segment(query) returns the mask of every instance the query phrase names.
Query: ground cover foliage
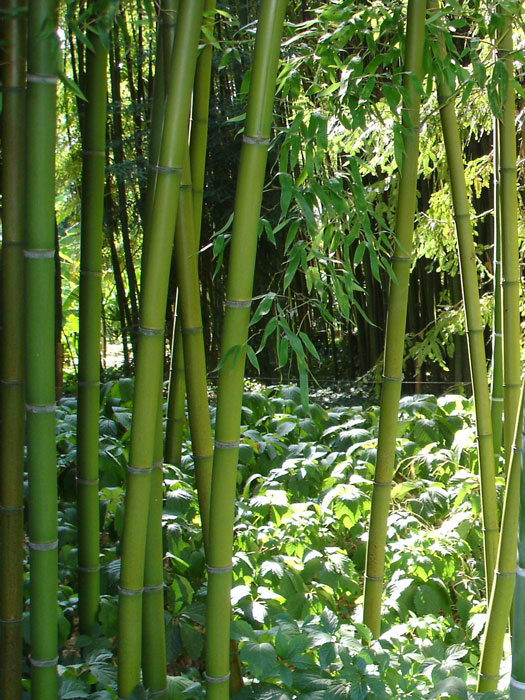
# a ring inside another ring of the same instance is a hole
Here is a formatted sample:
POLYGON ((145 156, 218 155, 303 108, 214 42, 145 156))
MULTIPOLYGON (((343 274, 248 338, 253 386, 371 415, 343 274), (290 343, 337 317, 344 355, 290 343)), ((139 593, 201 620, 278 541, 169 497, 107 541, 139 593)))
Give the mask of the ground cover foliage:
MULTIPOLYGON (((376 642, 361 621, 362 582, 378 426, 377 405, 323 406, 313 403, 305 410, 298 387, 250 387, 244 394, 238 486, 232 597, 232 639, 237 642, 245 685, 236 699, 292 700, 388 698, 500 698, 502 693, 476 694, 472 690, 485 614, 479 496, 477 488, 477 458, 470 400, 460 395, 407 397, 401 401, 392 512, 389 518, 386 581, 382 635, 376 642)), ((103 384, 100 420, 100 497, 102 592, 99 629, 94 637, 79 635, 75 610, 77 602, 77 511, 74 499, 76 451, 76 398, 63 398, 58 405, 59 508, 59 698, 116 699, 115 643, 125 474, 131 419, 133 381, 123 378, 103 384)), ((170 699, 204 697, 203 668, 206 580, 202 538, 188 435, 180 468, 165 465, 164 532, 165 613, 170 699)), ((132 698, 148 698, 147 691, 138 686, 132 698)))

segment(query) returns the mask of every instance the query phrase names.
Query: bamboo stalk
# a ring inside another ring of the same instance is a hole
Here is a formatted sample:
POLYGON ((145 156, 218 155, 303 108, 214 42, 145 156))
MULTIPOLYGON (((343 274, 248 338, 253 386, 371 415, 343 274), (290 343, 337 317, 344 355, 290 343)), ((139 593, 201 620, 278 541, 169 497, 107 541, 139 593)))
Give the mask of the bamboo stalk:
POLYGON ((124 519, 121 576, 119 604, 119 697, 127 700, 140 680, 142 599, 146 538, 150 491, 150 469, 152 465, 158 413, 158 388, 162 383, 164 356, 164 321, 169 277, 171 253, 177 210, 180 175, 187 143, 187 126, 204 0, 181 0, 176 32, 176 38, 170 66, 164 126, 158 163, 151 163, 157 173, 149 230, 145 232, 140 322, 131 442, 124 519))
POLYGON ((77 468, 79 606, 79 626, 82 634, 92 634, 97 623, 100 591, 99 540, 99 491, 98 486, 99 456, 100 360, 100 337, 102 294, 101 281, 102 258, 105 156, 107 52, 98 35, 92 31, 89 36, 94 50, 87 49, 86 64, 86 92, 87 100, 83 133, 83 151, 79 312, 78 401, 77 468))
MULTIPOLYGON (((481 651, 480 666, 477 687, 478 692, 487 692, 497 688, 503 646, 514 590, 516 567, 516 544, 518 532, 520 493, 520 477, 522 461, 522 421, 524 390, 525 384, 521 391, 516 421, 512 455, 507 477, 495 578, 489 603, 488 614, 481 651)), ((518 615, 520 610, 517 605, 515 609, 518 615)))
POLYGON ((26 164, 25 277, 26 404, 29 484, 29 537, 31 580, 31 697, 35 700, 57 700, 57 629, 56 617, 57 597, 57 497, 55 441, 55 225, 54 213, 56 81, 57 52, 56 23, 56 8, 53 0, 31 0, 29 4, 26 140, 26 164))
POLYGON ((503 378, 502 313, 501 236, 501 189, 499 171, 499 123, 495 118, 494 123, 494 218, 494 304, 492 342, 492 372, 491 395, 491 410, 494 451, 496 457, 500 453, 503 435, 503 378))
POLYGON ((217 403, 217 415, 213 467, 208 566, 209 577, 207 603, 206 666, 207 700, 224 700, 229 697, 230 657, 230 599, 234 511, 246 342, 247 342, 257 242, 257 235, 272 117, 272 109, 282 29, 286 7, 286 0, 262 0, 260 8, 241 157, 237 182, 223 334, 217 403))
POLYGON ((397 282, 390 284, 388 304, 378 443, 367 551, 364 593, 364 621, 376 637, 380 635, 382 589, 383 583, 387 523, 392 478, 395 458, 395 447, 397 431, 397 418, 401 389, 405 331, 413 233, 419 148, 419 119, 420 97, 408 75, 414 75, 421 82, 426 10, 426 0, 411 0, 408 5, 405 65, 406 72, 405 85, 407 96, 403 109, 405 131, 403 137, 404 151, 399 184, 395 231, 396 244, 392 261, 392 266, 397 282))
MULTIPOLYGON (((186 390, 184 360, 180 318, 177 312, 174 319, 170 368, 165 447, 165 462, 180 467, 185 416, 185 400, 186 390)), ((174 305, 178 308, 178 294, 174 305)))
MULTIPOLYGON (((498 545, 498 516, 495 477, 494 448, 483 327, 479 298, 479 285, 475 263, 476 257, 470 217, 470 209, 464 173, 461 143, 452 94, 446 80, 443 76, 438 79, 437 91, 448 166, 456 229, 471 372, 476 419, 482 512, 487 598, 491 592, 498 545)), ((446 55, 444 38, 441 31, 439 37, 439 54, 442 62, 446 55)))
POLYGON ((142 661, 144 687, 149 690, 152 696, 158 700, 166 700, 167 696, 166 650, 165 643, 163 554, 162 523, 163 489, 163 463, 162 456, 163 450, 162 427, 162 388, 160 388, 155 451, 151 473, 151 483, 146 546, 144 580, 142 661))
POLYGON ((523 700, 525 696, 525 629, 522 624, 525 614, 525 473, 524 464, 525 432, 522 416, 521 427, 521 466, 519 520, 518 549, 514 598, 514 619, 512 641, 512 662, 510 684, 510 700, 523 700))
POLYGON ((24 435, 25 424, 23 339, 24 335, 23 317, 20 312, 23 296, 24 174, 24 133, 21 127, 25 118, 25 24, 22 5, 16 0, 4 0, 2 7, 4 14, 2 37, 4 47, 2 54, 2 111, 1 130, 2 152, 1 189, 2 193, 2 247, 1 312, 3 337, 10 340, 3 343, 0 368, 0 398, 1 404, 0 439, 0 538, 0 667, 2 671, 0 679, 0 696, 6 700, 20 700, 22 693, 22 633, 24 533, 23 509, 24 435))
POLYGON ((517 181, 516 156, 515 95, 513 80, 513 60, 512 17, 503 7, 500 11, 504 22, 499 36, 498 51, 499 57, 504 63, 507 73, 507 78, 502 89, 506 95, 502 105, 502 116, 499 127, 499 172, 501 207, 501 236, 503 327, 503 375, 505 463, 507 468, 510 460, 514 426, 520 391, 520 338, 519 285, 520 281, 518 239, 517 181))

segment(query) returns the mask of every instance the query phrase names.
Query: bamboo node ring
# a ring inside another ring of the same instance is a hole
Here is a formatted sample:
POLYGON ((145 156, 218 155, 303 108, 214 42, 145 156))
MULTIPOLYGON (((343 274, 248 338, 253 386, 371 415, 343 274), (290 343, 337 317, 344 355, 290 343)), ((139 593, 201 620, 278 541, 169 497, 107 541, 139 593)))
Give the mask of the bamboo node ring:
POLYGON ((206 563, 206 568, 208 572, 208 573, 217 574, 229 573, 232 569, 233 568, 233 564, 231 562, 228 566, 220 567, 214 567, 207 564, 206 563))
POLYGON ((24 243, 20 240, 6 240, 2 242, 2 247, 10 247, 8 246, 17 247, 23 247, 24 243))
POLYGON ((515 167, 509 166, 511 167, 501 167, 499 168, 499 172, 503 173, 506 172, 517 172, 517 168, 515 167))
POLYGON ((404 377, 403 373, 401 376, 397 377, 390 376, 385 374, 383 374, 382 377, 383 380, 389 381, 402 382, 404 378, 404 377))
POLYGON ((499 680, 500 678, 500 676, 498 675, 494 675, 486 674, 482 672, 480 672, 479 675, 480 678, 482 678, 494 680, 499 680))
POLYGON ((27 73, 27 81, 36 83, 57 84, 57 76, 47 75, 35 74, 27 73))
POLYGON ((211 459, 213 458, 213 455, 193 455, 194 462, 199 461, 211 459))
POLYGON ((167 166, 163 166, 159 164, 155 164, 149 163, 148 166, 149 169, 156 171, 160 173, 171 174, 179 174, 182 172, 182 168, 167 166))
POLYGON ((0 383, 3 386, 22 386, 23 382, 19 380, 1 380, 0 383))
POLYGON ((502 402, 504 401, 503 397, 492 397, 492 402, 502 402))
POLYGON ((80 566, 80 565, 77 567, 79 572, 84 573, 95 573, 99 571, 100 570, 100 566, 99 565, 93 566, 80 566))
POLYGON ((378 582, 382 582, 383 581, 383 577, 376 577, 365 574, 364 576, 366 580, 378 582))
POLYGON ((15 619, 6 620, 4 619, 0 619, 0 625, 5 625, 20 624, 23 622, 23 618, 17 618, 15 619))
POLYGON ((142 595, 143 591, 143 588, 137 589, 129 589, 119 586, 118 589, 120 595, 131 596, 142 595))
POLYGON ((466 213, 462 214, 456 214, 455 213, 454 218, 457 222, 457 220, 465 219, 469 219, 471 218, 469 213, 466 213))
POLYGON ((226 299, 225 303, 226 307, 233 308, 246 308, 251 306, 252 300, 234 300, 226 299))
POLYGON ((99 387, 100 385, 100 381, 96 380, 79 380, 77 383, 78 386, 95 386, 99 387))
POLYGON ((1 86, 0 89, 1 92, 10 93, 24 92, 26 87, 22 86, 1 86))
POLYGON ((511 676, 510 681, 510 686, 514 687, 521 690, 525 690, 525 682, 519 681, 515 679, 511 676))
POLYGON ((202 326, 196 326, 198 327, 183 328, 181 332, 182 332, 183 335, 196 334, 202 332, 203 328, 202 326))
POLYGON ((525 578, 525 568, 523 568, 518 565, 516 567, 516 574, 521 578, 525 578))
POLYGON ((495 570, 494 573, 495 576, 503 578, 508 578, 513 577, 516 575, 516 571, 508 572, 504 572, 495 570))
POLYGON ((8 506, 0 505, 0 512, 20 512, 24 510, 24 506, 8 506))
POLYGON ((389 259, 393 262, 406 263, 411 263, 413 258, 409 257, 393 256, 389 259))
POLYGON ((88 479, 80 477, 76 477, 77 484, 88 486, 98 486, 99 482, 98 478, 88 479))
POLYGON ((168 689, 167 687, 157 691, 152 692, 151 690, 149 693, 149 697, 152 698, 163 695, 163 694, 167 693, 168 689))
POLYGON ((102 277, 102 272, 99 270, 84 270, 80 269, 80 275, 97 277, 102 277))
POLYGON ((143 590, 146 594, 146 592, 151 592, 162 591, 164 587, 164 584, 158 584, 160 585, 144 586, 143 590))
POLYGON ((154 336, 164 334, 164 328, 160 329, 144 328, 146 327, 140 326, 139 326, 138 330, 139 334, 149 336, 154 336))
POLYGON ((34 659, 31 655, 29 656, 30 664, 35 667, 46 668, 52 667, 57 665, 59 657, 57 656, 51 659, 45 660, 40 660, 34 659))
POLYGON ((247 144, 256 145, 269 145, 270 141, 269 137, 259 136, 260 137, 255 136, 243 135, 243 142, 247 144))
POLYGON ((215 447, 219 449, 234 449, 238 448, 240 444, 240 440, 229 442, 225 442, 217 440, 215 442, 215 447))
POLYGON ((160 468, 162 469, 164 465, 164 462, 161 460, 157 460, 159 461, 154 461, 151 468, 154 469, 160 468))
POLYGON ((130 465, 127 465, 126 469, 129 473, 137 475, 149 474, 151 470, 150 471, 150 467, 140 468, 134 467, 130 465))
POLYGON ((376 487, 391 487, 392 485, 392 481, 386 482, 381 482, 373 481, 373 486, 376 487))
POLYGON ((50 551, 58 548, 58 540, 54 540, 56 541, 38 543, 29 541, 28 544, 29 548, 36 551, 50 551))
POLYGON ((87 149, 82 149, 81 154, 83 156, 89 155, 100 156, 105 156, 105 151, 101 150, 87 149))
POLYGON ((55 249, 49 250, 30 250, 24 249, 23 256, 29 259, 50 259, 55 257, 55 249))
POLYGON ((204 673, 204 679, 209 683, 220 683, 228 681, 230 677, 230 672, 228 672, 228 673, 222 676, 210 676, 206 673, 204 673))
POLYGON ((56 412, 56 403, 46 405, 38 405, 26 404, 26 411, 29 413, 39 414, 52 413, 56 412))

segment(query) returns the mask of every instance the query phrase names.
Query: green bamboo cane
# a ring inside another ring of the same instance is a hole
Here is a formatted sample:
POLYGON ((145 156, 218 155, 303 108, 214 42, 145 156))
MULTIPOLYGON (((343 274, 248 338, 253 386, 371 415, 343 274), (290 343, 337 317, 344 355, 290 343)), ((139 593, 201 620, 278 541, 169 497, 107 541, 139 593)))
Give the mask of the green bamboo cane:
POLYGON ((512 663, 510 683, 510 700, 525 700, 525 629, 522 622, 525 617, 525 432, 522 419, 521 454, 521 474, 518 549, 514 598, 514 618, 512 642, 512 663))
MULTIPOLYGON (((456 229, 471 372, 476 420, 483 523, 485 570, 488 598, 492 587, 498 542, 498 517, 495 478, 494 449, 483 328, 479 298, 479 286, 475 262, 476 258, 470 215, 470 208, 465 180, 460 137, 452 95, 446 79, 442 75, 438 80, 437 91, 448 166, 456 229)), ((439 54, 442 62, 446 54, 443 33, 439 32, 439 54)))
POLYGON ((511 448, 520 388, 520 342, 519 285, 520 275, 519 266, 516 150, 515 105, 515 94, 513 80, 513 60, 512 19, 509 13, 502 9, 501 13, 504 20, 504 25, 499 35, 498 53, 506 68, 507 76, 502 91, 506 94, 502 106, 502 115, 499 131, 499 172, 501 207, 501 235, 503 326, 503 374, 505 463, 507 467, 511 456, 511 448))
POLYGON ((213 447, 207 392, 207 379, 199 286, 197 245, 194 227, 194 215, 189 156, 188 150, 184 164, 181 182, 175 239, 175 261, 179 292, 179 302, 182 335, 189 420, 196 476, 197 488, 205 548, 207 549, 209 536, 209 518, 213 447))
POLYGON ((24 133, 21 127, 25 118, 25 35, 24 6, 17 0, 5 0, 2 4, 3 17, 2 90, 3 101, 2 106, 1 134, 3 163, 1 172, 2 210, 2 246, 1 313, 4 337, 9 341, 3 343, 0 370, 0 398, 1 404, 0 439, 0 537, 0 667, 2 671, 0 679, 0 696, 6 700, 20 700, 22 691, 21 679, 22 673, 23 542, 24 538, 23 500, 24 444, 25 412, 23 377, 23 318, 20 312, 23 296, 24 174, 24 133))
MULTIPOLYGON (((518 408, 513 443, 512 459, 508 469, 497 561, 497 569, 489 603, 488 614, 481 651, 480 666, 477 687, 478 692, 487 692, 497 688, 505 634, 508 622, 514 590, 516 567, 516 544, 518 532, 520 493, 520 477, 522 457, 522 420, 524 388, 522 387, 518 408)), ((518 615, 520 610, 516 606, 515 610, 518 615)))
MULTIPOLYGON (((172 337, 168 400, 165 448, 164 456, 166 463, 177 466, 181 465, 181 457, 185 416, 185 400, 186 390, 184 360, 180 319, 176 310, 174 321, 173 333, 172 337)), ((178 294, 174 305, 177 310, 178 304, 178 294)))
POLYGON ((94 50, 87 49, 85 89, 87 100, 83 133, 83 159, 81 213, 81 239, 79 315, 78 398, 77 466, 79 606, 79 626, 82 634, 92 634, 97 623, 100 590, 98 460, 99 442, 100 375, 100 339, 102 292, 101 286, 102 240, 105 157, 107 51, 96 33, 92 31, 88 35, 94 50))
MULTIPOLYGON (((190 145, 191 176, 194 208, 193 217, 193 225, 197 250, 200 239, 205 170, 211 70, 212 64, 212 45, 206 38, 207 33, 203 32, 204 46, 201 50, 197 63, 192 106, 190 145)), ((184 418, 184 399, 186 387, 184 373, 184 356, 182 352, 182 338, 180 328, 179 316, 177 314, 174 325, 170 374, 165 451, 166 462, 173 464, 180 464, 184 418)), ((203 25, 209 32, 213 31, 215 7, 215 0, 206 0, 205 4, 203 25)))
POLYGON ((155 449, 151 474, 150 502, 149 506, 145 560, 143 606, 142 616, 143 620, 142 661, 144 687, 149 690, 152 696, 158 700, 166 700, 167 693, 166 649, 165 644, 163 554, 162 524, 163 488, 163 464, 162 455, 163 451, 162 426, 162 388, 160 388, 155 449))
POLYGON ((56 30, 56 7, 53 0, 31 0, 29 4, 26 140, 26 158, 25 283, 26 404, 29 486, 29 537, 31 580, 31 695, 34 700, 57 700, 56 666, 57 662, 57 501, 55 435, 55 256, 54 175, 57 45, 56 30))
POLYGON ((164 125, 158 162, 151 165, 156 171, 155 198, 151 209, 150 230, 145 232, 145 242, 141 299, 141 326, 139 333, 133 419, 124 517, 119 612, 119 697, 127 700, 140 680, 142 599, 147 524, 150 493, 150 470, 153 460, 155 438, 158 421, 158 388, 162 383, 164 350, 164 319, 169 277, 171 253, 177 210, 180 175, 187 143, 187 126, 204 0, 182 0, 176 30, 176 38, 169 71, 169 88, 166 101, 164 125))
POLYGON ((231 244, 221 356, 222 365, 219 374, 215 444, 213 467, 208 566, 209 577, 207 603, 206 646, 206 675, 208 700, 224 700, 229 697, 230 637, 230 598, 234 511, 245 357, 245 347, 247 342, 260 210, 265 177, 280 41, 286 7, 286 0, 262 0, 260 9, 245 125, 234 208, 234 225, 231 244))
POLYGON ((395 232, 396 243, 392 263, 397 283, 391 283, 389 291, 378 443, 367 551, 364 593, 364 621, 376 637, 380 635, 382 586, 383 580, 387 523, 392 478, 395 458, 395 447, 397 431, 397 417, 401 390, 404 344, 413 233, 419 148, 419 118, 420 96, 409 76, 414 74, 421 82, 426 10, 426 0, 411 0, 408 5, 405 65, 406 69, 405 86, 407 97, 403 105, 404 127, 404 151, 399 183, 395 232))
POLYGON ((491 396, 491 409, 494 451, 495 455, 499 455, 501 449, 503 433, 503 385, 502 310, 501 261, 501 212, 499 166, 499 123, 495 118, 494 123, 494 207, 494 301, 492 344, 492 373, 491 396))

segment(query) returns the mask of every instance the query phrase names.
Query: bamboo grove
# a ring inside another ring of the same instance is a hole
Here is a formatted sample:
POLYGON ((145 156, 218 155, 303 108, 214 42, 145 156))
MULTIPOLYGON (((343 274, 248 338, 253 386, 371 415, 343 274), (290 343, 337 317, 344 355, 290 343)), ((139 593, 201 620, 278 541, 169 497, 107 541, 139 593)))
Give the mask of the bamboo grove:
POLYGON ((524 61, 520 3, 444 3, 410 0, 396 4, 328 2, 161 0, 160 5, 92 0, 64 5, 48 0, 2 0, 1 82, 2 212, 0 443, 0 696, 6 700, 21 700, 28 687, 32 700, 56 700, 61 653, 57 627, 59 560, 56 412, 62 389, 63 337, 76 374, 77 405, 74 498, 77 505, 77 592, 74 633, 87 640, 97 635, 101 617, 100 444, 101 368, 105 370, 108 340, 121 348, 123 372, 134 378, 118 561, 118 700, 173 697, 166 659, 165 561, 169 556, 163 524, 165 464, 183 470, 183 425, 188 422, 206 575, 205 647, 200 675, 210 700, 225 700, 243 689, 243 671, 231 625, 239 451, 243 428, 243 388, 246 371, 297 380, 304 411, 308 404, 308 375, 329 364, 335 377, 367 375, 372 390, 381 386, 378 436, 363 576, 363 621, 375 639, 381 635, 390 492, 400 466, 396 458, 399 410, 405 372, 418 392, 428 381, 472 390, 475 414, 487 613, 478 679, 478 692, 496 690, 509 618, 514 612, 511 699, 524 697, 522 621, 523 610, 525 487, 521 485, 523 404, 521 371, 520 278, 523 143, 515 125, 525 97, 514 72, 524 61), (213 412, 209 408, 210 373, 218 380, 213 412), (497 485, 505 482, 504 499, 499 506, 497 485), (23 618, 29 618, 29 638, 23 634, 23 618))

